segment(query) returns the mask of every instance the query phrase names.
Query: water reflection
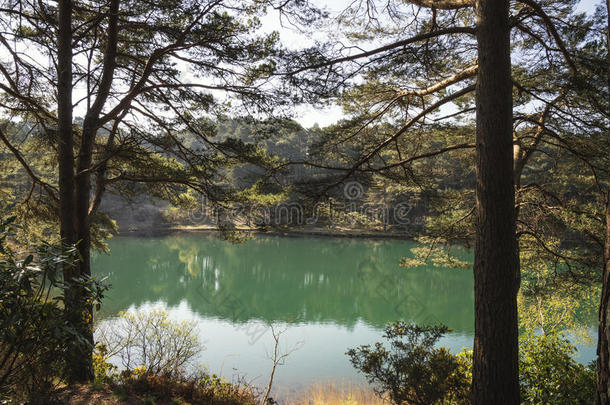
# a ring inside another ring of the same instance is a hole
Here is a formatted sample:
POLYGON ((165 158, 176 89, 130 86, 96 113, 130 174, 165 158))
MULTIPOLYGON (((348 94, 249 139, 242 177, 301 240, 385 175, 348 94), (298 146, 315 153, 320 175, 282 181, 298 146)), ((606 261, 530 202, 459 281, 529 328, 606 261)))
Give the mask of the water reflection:
POLYGON ((137 307, 147 302, 161 301, 172 307, 186 301, 191 311, 204 318, 213 318, 238 324, 251 321, 282 322, 293 324, 335 324, 351 329, 359 322, 379 330, 387 321, 402 319, 423 323, 445 323, 454 331, 469 334, 473 331, 473 294, 472 275, 470 271, 431 268, 410 270, 397 268, 399 258, 408 254, 414 243, 403 241, 376 241, 352 239, 258 237, 243 244, 234 245, 209 235, 186 234, 155 238, 120 237, 110 241, 111 255, 99 254, 94 257, 93 266, 96 275, 108 275, 112 286, 103 308, 105 315, 112 315, 133 305, 137 307))

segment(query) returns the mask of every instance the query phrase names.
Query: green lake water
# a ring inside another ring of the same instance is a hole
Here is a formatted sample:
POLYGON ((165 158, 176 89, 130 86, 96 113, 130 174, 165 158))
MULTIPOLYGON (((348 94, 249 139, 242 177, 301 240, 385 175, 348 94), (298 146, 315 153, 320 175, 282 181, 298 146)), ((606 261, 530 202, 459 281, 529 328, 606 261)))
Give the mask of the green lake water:
MULTIPOLYGON (((395 240, 370 240, 351 238, 286 237, 260 236, 241 244, 232 244, 207 234, 181 234, 159 237, 118 237, 109 241, 111 254, 95 254, 92 265, 95 275, 107 276, 112 288, 107 294, 100 317, 103 322, 110 322, 119 311, 158 308, 166 309, 174 319, 196 319, 206 349, 199 360, 211 371, 231 379, 239 375, 259 386, 266 383, 271 363, 267 354, 273 350, 273 338, 267 324, 272 323, 286 330, 281 339, 281 348, 286 351, 296 345, 301 345, 276 372, 275 385, 294 389, 329 380, 348 383, 359 383, 365 380, 351 366, 345 353, 349 348, 378 341, 385 323, 399 319, 426 324, 444 323, 453 331, 440 342, 455 352, 472 345, 474 323, 472 270, 429 268, 405 269, 398 267, 399 259, 408 255, 415 242, 395 240)), ((594 346, 580 345, 580 361, 589 361, 595 357, 594 346)), ((464 251, 462 259, 470 259, 470 254, 464 251)))

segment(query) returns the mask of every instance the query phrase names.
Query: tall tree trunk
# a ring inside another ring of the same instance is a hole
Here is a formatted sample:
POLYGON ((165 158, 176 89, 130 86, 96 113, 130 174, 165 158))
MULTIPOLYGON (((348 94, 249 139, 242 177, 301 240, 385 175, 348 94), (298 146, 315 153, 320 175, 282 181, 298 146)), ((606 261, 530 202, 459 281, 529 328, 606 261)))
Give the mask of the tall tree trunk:
MULTIPOLYGON (((600 301, 597 355, 597 403, 601 405, 610 405, 610 179, 609 177, 605 199, 605 239, 603 257, 603 263, 602 289, 600 301)), ((610 0, 606 0, 607 20, 607 88, 610 93, 610 0)), ((607 169, 610 177, 610 149, 608 155, 607 169)), ((607 134, 610 145, 610 132, 607 134)), ((610 98, 608 101, 610 107, 610 98)))
MULTIPOLYGON (((90 200, 90 175, 88 169, 91 165, 91 146, 81 142, 75 179, 75 190, 76 208, 73 214, 75 218, 76 232, 78 240, 78 249, 80 258, 78 268, 79 276, 87 278, 91 275, 90 262, 90 228, 88 211, 90 200)), ((75 303, 79 317, 74 319, 76 327, 87 343, 75 344, 74 358, 72 362, 71 381, 76 382, 87 382, 93 380, 94 376, 92 364, 92 350, 94 344, 92 326, 89 321, 92 317, 92 306, 85 300, 85 292, 80 289, 75 289, 75 303)), ((86 137, 84 127, 82 137, 86 137)))
POLYGON ((72 5, 71 0, 59 0, 58 4, 59 22, 57 42, 58 52, 57 64, 58 74, 57 94, 58 108, 57 112, 58 118, 58 151, 60 215, 60 235, 64 243, 73 244, 77 242, 74 218, 75 207, 74 194, 74 162, 72 124, 72 30, 72 5))
MULTIPOLYGON (((116 56, 118 40, 118 22, 119 0, 111 0, 108 9, 108 25, 105 50, 103 61, 103 69, 97 95, 93 104, 87 112, 83 122, 81 141, 77 162, 77 171, 75 177, 75 223, 79 254, 80 254, 79 271, 80 276, 89 277, 91 273, 90 261, 91 239, 90 225, 91 185, 91 170, 94 143, 99 126, 99 117, 111 89, 116 63, 116 56)), ((83 294, 79 294, 79 299, 81 318, 78 328, 87 341, 89 345, 81 345, 76 352, 82 360, 77 364, 75 369, 76 377, 83 381, 88 381, 94 379, 92 364, 93 335, 91 325, 87 320, 92 319, 92 306, 83 299, 83 294)))
POLYGON ((518 325, 516 297, 519 285, 519 268, 518 247, 515 232, 515 200, 513 178, 512 113, 512 89, 510 55, 509 0, 476 0, 478 58, 478 69, 476 93, 476 127, 477 155, 476 170, 477 180, 476 195, 477 229, 474 266, 475 296, 475 328, 473 374, 473 404, 489 405, 498 404, 506 405, 519 404, 518 361, 518 325))
POLYGON ((600 304, 597 355, 598 355, 597 364, 597 403, 601 405, 610 405, 610 319, 610 196, 608 194, 606 204, 605 222, 606 230, 604 250, 603 283, 600 304))
MULTIPOLYGON (((63 243, 72 245, 77 244, 81 257, 83 252, 83 245, 79 231, 80 225, 77 217, 78 201, 75 186, 74 163, 75 164, 72 122, 73 118, 72 105, 72 0, 59 0, 58 5, 58 82, 57 89, 58 111, 58 151, 60 210, 60 233, 63 243)), ((92 337, 87 315, 86 306, 81 289, 74 283, 66 292, 65 310, 68 322, 90 341, 88 346, 77 341, 73 342, 67 357, 69 368, 69 373, 68 377, 71 382, 85 382, 93 379, 93 373, 91 351, 92 337)), ((83 265, 88 265, 88 261, 80 260, 77 266, 64 269, 64 278, 69 286, 72 280, 83 274, 83 265)), ((88 252, 83 258, 88 258, 88 252)))

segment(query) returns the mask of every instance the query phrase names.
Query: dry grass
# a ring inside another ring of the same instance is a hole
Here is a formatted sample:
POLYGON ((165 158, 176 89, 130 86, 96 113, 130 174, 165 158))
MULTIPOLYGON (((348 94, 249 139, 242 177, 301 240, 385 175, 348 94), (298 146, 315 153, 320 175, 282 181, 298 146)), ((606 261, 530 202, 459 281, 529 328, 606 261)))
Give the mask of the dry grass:
POLYGON ((120 405, 124 403, 118 398, 114 394, 108 386, 98 387, 94 387, 91 385, 76 385, 78 386, 65 387, 57 392, 58 399, 57 403, 69 405, 88 405, 92 404, 101 405, 120 405))
POLYGON ((258 400, 254 393, 249 387, 245 388, 227 383, 205 386, 198 380, 175 380, 160 376, 137 376, 139 377, 125 378, 120 384, 114 383, 106 383, 66 386, 52 393, 52 401, 32 401, 31 405, 178 405, 258 405, 258 400))
POLYGON ((293 394, 280 403, 288 405, 388 405, 388 402, 381 399, 368 387, 356 386, 345 384, 339 385, 330 383, 311 386, 303 392, 299 394, 293 394))

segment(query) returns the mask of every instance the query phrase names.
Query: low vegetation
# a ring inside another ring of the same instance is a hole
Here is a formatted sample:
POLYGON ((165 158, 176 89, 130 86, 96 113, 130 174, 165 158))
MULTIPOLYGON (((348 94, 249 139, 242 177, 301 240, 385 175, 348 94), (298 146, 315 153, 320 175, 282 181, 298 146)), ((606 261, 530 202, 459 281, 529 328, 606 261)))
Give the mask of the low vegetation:
MULTIPOLYGON (((389 341, 389 347, 380 342, 372 346, 366 345, 347 351, 352 364, 365 375, 379 397, 398 405, 458 405, 471 403, 472 351, 467 350, 453 355, 446 349, 436 347, 439 339, 450 330, 443 326, 420 326, 399 322, 387 325, 383 337, 389 341)), ((572 356, 575 352, 574 346, 557 331, 544 335, 526 334, 520 340, 520 381, 522 404, 569 405, 590 404, 595 393, 595 367, 587 367, 575 361, 572 356)))
POLYGON ((171 320, 167 312, 158 310, 121 313, 117 319, 98 325, 95 333, 98 344, 94 353, 95 385, 109 387, 114 394, 125 401, 137 399, 155 403, 171 401, 177 404, 240 404, 244 405, 257 404, 257 394, 253 388, 242 381, 229 382, 215 374, 211 375, 195 366, 195 360, 205 347, 200 343, 198 327, 192 322, 171 320), (119 372, 117 367, 110 362, 111 358, 120 359, 124 369, 119 372))
MULTIPOLYGON (((35 402, 45 403, 53 389, 64 382, 67 374, 66 354, 76 343, 84 345, 90 344, 86 336, 68 322, 64 308, 67 286, 63 280, 61 269, 72 266, 75 260, 75 249, 61 249, 48 244, 42 244, 28 251, 15 251, 11 246, 11 237, 18 228, 12 217, 0 222, 0 333, 0 399, 10 399, 18 403, 27 400, 35 402)), ((76 286, 83 292, 85 300, 92 306, 99 304, 106 288, 99 280, 84 277, 73 281, 70 286, 76 286)))
MULTIPOLYGON (((70 395, 74 398, 97 395, 101 404, 122 404, 131 403, 154 404, 234 404, 246 405, 275 404, 298 405, 377 405, 389 403, 399 405, 458 405, 470 403, 470 388, 472 377, 472 351, 467 349, 455 355, 442 347, 438 347, 438 340, 450 330, 443 326, 419 326, 401 322, 388 324, 383 335, 389 346, 381 342, 352 349, 347 352, 354 366, 366 375, 372 387, 327 384, 313 386, 298 394, 280 394, 278 403, 272 399, 264 401, 260 391, 239 381, 231 383, 220 377, 203 372, 155 373, 142 366, 120 372, 106 360, 105 346, 98 346, 95 359, 96 381, 86 389, 59 391, 69 405, 70 395)), ((560 333, 554 331, 541 335, 526 333, 521 340, 520 353, 521 396, 523 404, 573 405, 590 404, 595 391, 595 368, 577 363, 573 357, 576 349, 560 333)), ((162 312, 154 311, 129 316, 128 321, 165 319, 163 327, 171 330, 179 327, 180 323, 168 319, 162 312)), ((153 342, 152 346, 162 343, 173 344, 169 341, 153 342)), ((192 347, 196 342, 185 342, 186 347, 192 347)))
POLYGON ((327 384, 316 384, 297 394, 290 394, 279 396, 284 399, 281 401, 282 405, 386 405, 387 401, 379 397, 373 390, 368 387, 343 384, 325 383, 327 384))
POLYGON ((107 364, 109 358, 115 356, 119 357, 125 369, 130 370, 143 369, 147 375, 179 376, 184 374, 189 365, 198 354, 205 349, 199 340, 199 330, 195 321, 172 321, 167 312, 159 310, 150 311, 128 312, 120 314, 118 318, 102 324, 96 328, 95 336, 98 347, 94 357, 99 365, 107 364))
POLYGON ((521 339, 519 369, 520 375, 521 399, 523 404, 566 404, 591 404, 595 394, 595 364, 583 365, 572 359, 576 350, 570 342, 558 332, 553 331, 544 335, 528 334, 521 339))

